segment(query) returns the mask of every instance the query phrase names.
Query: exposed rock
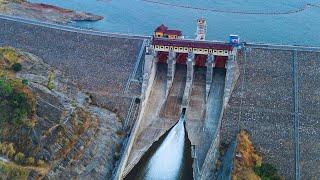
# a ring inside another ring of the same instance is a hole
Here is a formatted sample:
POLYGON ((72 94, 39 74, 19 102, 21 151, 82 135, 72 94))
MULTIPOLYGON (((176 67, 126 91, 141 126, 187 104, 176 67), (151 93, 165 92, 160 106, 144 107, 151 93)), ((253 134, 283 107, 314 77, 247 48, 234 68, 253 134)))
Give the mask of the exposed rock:
POLYGON ((65 24, 69 23, 73 21, 97 21, 103 19, 103 17, 89 13, 79 12, 51 5, 40 3, 36 3, 24 2, 20 3, 9 1, 11 2, 7 2, 2 6, 5 8, 1 8, 0 11, 5 14, 24 17, 43 21, 52 22, 61 24, 65 24))
MULTIPOLYGON (((16 51, 23 56, 22 66, 22 70, 16 74, 16 78, 28 80, 28 86, 32 91, 36 98, 37 104, 36 113, 37 123, 34 128, 30 129, 22 127, 18 131, 11 139, 15 142, 23 135, 26 139, 21 141, 27 142, 28 146, 23 151, 26 156, 34 157, 36 161, 41 160, 52 167, 46 176, 47 178, 58 179, 69 179, 71 176, 77 178, 95 177, 101 179, 110 177, 116 161, 124 137, 120 132, 123 128, 121 122, 116 114, 108 110, 91 104, 91 99, 89 94, 81 91, 78 86, 70 81, 59 71, 49 66, 39 58, 28 53, 16 51), (50 91, 48 87, 49 75, 54 72, 54 77, 52 80, 53 87, 50 91)), ((30 172, 29 179, 40 176, 37 172, 30 172)))

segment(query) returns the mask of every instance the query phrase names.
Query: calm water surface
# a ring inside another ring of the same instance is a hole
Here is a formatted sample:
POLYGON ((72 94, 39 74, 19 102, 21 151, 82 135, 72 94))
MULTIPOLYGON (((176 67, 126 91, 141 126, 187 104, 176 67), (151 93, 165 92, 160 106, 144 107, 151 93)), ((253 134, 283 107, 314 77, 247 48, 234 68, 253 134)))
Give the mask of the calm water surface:
MULTIPOLYGON (((239 34, 243 41, 258 42, 268 42, 280 44, 292 44, 320 46, 320 6, 307 8, 306 10, 297 13, 285 15, 256 15, 236 14, 212 12, 208 10, 197 10, 151 3, 140 0, 41 0, 31 0, 31 2, 40 2, 92 13, 104 16, 104 20, 97 22, 86 22, 73 24, 77 26, 96 29, 104 31, 141 34, 150 35, 156 26, 163 23, 170 27, 183 30, 185 37, 194 38, 196 27, 195 21, 199 17, 206 17, 208 24, 208 28, 207 39, 226 40, 229 34, 239 34)), ((202 8, 247 12, 284 12, 298 9, 309 3, 320 5, 320 0, 219 0, 153 0, 155 1, 202 8)))

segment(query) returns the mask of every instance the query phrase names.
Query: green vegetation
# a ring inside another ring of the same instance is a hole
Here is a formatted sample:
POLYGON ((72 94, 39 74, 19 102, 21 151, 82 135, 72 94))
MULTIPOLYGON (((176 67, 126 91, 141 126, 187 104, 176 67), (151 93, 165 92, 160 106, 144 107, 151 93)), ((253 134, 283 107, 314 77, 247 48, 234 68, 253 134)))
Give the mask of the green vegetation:
POLYGON ((25 155, 22 153, 20 152, 16 154, 14 158, 15 162, 17 162, 19 164, 24 164, 25 160, 25 155))
POLYGON ((11 66, 12 70, 14 70, 16 72, 21 71, 22 67, 23 66, 19 63, 15 63, 11 66))
POLYGON ((254 172, 261 177, 262 180, 281 180, 282 178, 278 173, 277 169, 271 164, 265 163, 263 163, 259 166, 254 167, 254 172))
POLYGON ((0 161, 0 179, 27 179, 28 175, 30 171, 26 168, 16 165, 12 163, 4 163, 0 161))
POLYGON ((22 82, 23 85, 27 86, 29 83, 27 79, 23 79, 22 82))
POLYGON ((35 111, 35 100, 28 88, 23 84, 21 80, 12 80, 4 78, 0 78, 0 123, 1 127, 5 127, 3 125, 7 123, 11 125, 17 126, 28 123, 28 120, 33 119, 33 115, 35 111))
POLYGON ((90 113, 80 108, 76 108, 75 112, 72 114, 71 119, 71 123, 73 124, 75 135, 79 136, 80 135, 84 132, 85 129, 89 128, 91 122, 93 121, 90 113))
POLYGON ((250 139, 249 133, 243 130, 241 130, 237 137, 237 147, 236 152, 238 157, 234 159, 234 168, 233 172, 232 177, 233 180, 261 180, 259 179, 266 180, 279 180, 284 179, 279 175, 278 174, 276 168, 274 168, 271 164, 263 163, 262 160, 262 156, 255 150, 252 142, 250 139))
POLYGON ((20 165, 34 165, 35 163, 35 161, 33 157, 30 157, 26 158, 24 154, 21 152, 17 152, 15 148, 13 143, 3 142, 2 144, 0 141, 0 155, 5 156, 14 160, 14 162, 15 162, 20 165))
POLYGON ((16 127, 23 124, 27 124, 31 125, 30 121, 34 121, 33 119, 33 115, 35 111, 35 100, 30 91, 27 87, 28 81, 16 79, 13 73, 21 70, 22 68, 21 62, 24 57, 14 49, 9 47, 1 47, 0 50, 0 126, 0 130, 3 128, 9 128, 5 125, 13 125, 16 127))
POLYGON ((20 62, 22 56, 16 52, 16 50, 12 48, 6 47, 1 47, 0 50, 0 59, 6 60, 5 61, 10 67, 14 64, 19 63, 19 60, 20 62))
POLYGON ((50 91, 51 90, 54 88, 54 82, 53 84, 54 78, 54 72, 55 71, 51 70, 48 75, 48 80, 47 87, 50 91))
POLYGON ((16 152, 14 148, 13 143, 0 143, 0 154, 4 155, 8 157, 13 157, 16 152))
POLYGON ((28 157, 27 159, 26 157, 25 164, 30 165, 34 165, 35 163, 35 159, 32 157, 28 157))

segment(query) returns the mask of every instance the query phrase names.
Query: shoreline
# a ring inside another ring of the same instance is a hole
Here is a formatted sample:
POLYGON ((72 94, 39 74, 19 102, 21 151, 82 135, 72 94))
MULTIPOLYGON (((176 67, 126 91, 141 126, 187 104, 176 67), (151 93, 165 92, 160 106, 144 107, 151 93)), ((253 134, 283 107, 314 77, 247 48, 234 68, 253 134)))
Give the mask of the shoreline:
POLYGON ((68 24, 73 22, 88 21, 93 22, 98 21, 104 19, 104 17, 90 13, 84 12, 80 12, 73 10, 60 7, 53 5, 41 3, 33 3, 25 1, 10 1, 4 0, 0 2, 0 13, 7 15, 20 17, 47 22, 61 24, 68 24))

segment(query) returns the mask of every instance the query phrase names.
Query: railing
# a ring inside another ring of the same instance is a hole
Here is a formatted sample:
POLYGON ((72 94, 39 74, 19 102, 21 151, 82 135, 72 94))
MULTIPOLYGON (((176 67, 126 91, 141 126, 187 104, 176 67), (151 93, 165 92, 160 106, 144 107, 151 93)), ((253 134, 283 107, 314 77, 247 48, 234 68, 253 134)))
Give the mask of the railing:
POLYGON ((136 74, 140 64, 143 61, 141 61, 143 57, 142 56, 145 51, 146 45, 148 42, 148 40, 146 39, 144 39, 140 49, 139 53, 137 57, 136 62, 134 69, 131 74, 127 82, 124 92, 127 93, 131 82, 134 78, 136 74))
POLYGON ((243 46, 252 47, 271 49, 276 49, 289 50, 308 51, 319 51, 320 53, 320 47, 311 46, 295 45, 289 45, 277 44, 263 43, 255 42, 252 42, 248 43, 242 43, 245 45, 243 46))

